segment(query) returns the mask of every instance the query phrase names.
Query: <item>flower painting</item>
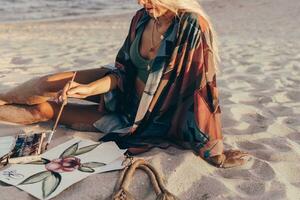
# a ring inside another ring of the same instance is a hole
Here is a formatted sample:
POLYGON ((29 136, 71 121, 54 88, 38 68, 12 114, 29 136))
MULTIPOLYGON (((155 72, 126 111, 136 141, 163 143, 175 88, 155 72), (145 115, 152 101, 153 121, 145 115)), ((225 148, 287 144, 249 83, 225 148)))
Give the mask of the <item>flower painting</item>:
POLYGON ((45 171, 34 174, 23 181, 20 185, 36 183, 42 181, 42 186, 43 198, 47 197, 56 190, 60 183, 62 178, 60 174, 65 173, 71 172, 75 170, 78 170, 85 173, 91 173, 95 171, 94 168, 100 167, 105 165, 104 163, 96 162, 81 163, 81 159, 75 156, 77 156, 88 152, 96 148, 100 143, 87 146, 78 149, 78 143, 75 143, 64 151, 58 158, 53 160, 49 160, 44 158, 43 157, 41 161, 29 163, 27 164, 32 164, 45 165, 45 171))
POLYGON ((45 168, 49 171, 56 173, 70 172, 75 170, 79 168, 81 166, 80 159, 76 157, 65 157, 67 158, 63 158, 55 159, 45 165, 45 168))
POLYGON ((124 159, 123 153, 124 155, 125 150, 120 150, 114 142, 96 143, 91 141, 74 139, 56 147, 43 154, 41 160, 32 162, 25 164, 19 164, 13 165, 4 171, 0 171, 0 180, 12 185, 14 185, 40 199, 48 199, 52 198, 71 185, 94 173, 99 173, 123 168, 122 163, 124 159), (19 174, 18 179, 13 176, 8 176, 8 171, 12 171, 16 174, 19 174))

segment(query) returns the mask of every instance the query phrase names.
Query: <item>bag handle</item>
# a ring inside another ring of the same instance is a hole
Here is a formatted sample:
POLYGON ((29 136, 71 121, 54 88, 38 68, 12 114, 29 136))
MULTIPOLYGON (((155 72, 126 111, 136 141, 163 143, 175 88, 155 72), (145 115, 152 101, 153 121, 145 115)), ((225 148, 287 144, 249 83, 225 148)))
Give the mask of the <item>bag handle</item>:
POLYGON ((148 177, 149 177, 153 187, 157 196, 156 200, 178 200, 178 198, 168 191, 165 186, 162 178, 155 168, 148 163, 148 162, 143 159, 137 159, 137 160, 133 162, 130 166, 125 168, 121 173, 119 180, 117 182, 115 189, 114 194, 112 198, 114 200, 134 200, 134 198, 129 191, 129 187, 134 174, 136 170, 136 169, 140 169, 147 173, 148 177))

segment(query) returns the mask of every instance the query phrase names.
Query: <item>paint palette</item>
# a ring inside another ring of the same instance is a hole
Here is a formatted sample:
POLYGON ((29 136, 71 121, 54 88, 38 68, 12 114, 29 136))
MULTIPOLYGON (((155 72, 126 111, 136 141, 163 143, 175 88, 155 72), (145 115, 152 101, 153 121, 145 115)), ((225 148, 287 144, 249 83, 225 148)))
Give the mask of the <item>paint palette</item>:
POLYGON ((29 156, 33 155, 37 155, 41 154, 42 150, 43 143, 45 139, 46 135, 44 132, 39 132, 41 133, 32 133, 28 134, 24 133, 22 134, 18 134, 15 140, 15 145, 13 151, 12 149, 12 153, 11 158, 18 157, 29 156))
POLYGON ((39 155, 44 152, 45 148, 46 138, 48 136, 48 132, 31 132, 27 133, 25 132, 21 132, 14 137, 12 136, 0 137, 0 159, 1 161, 2 159, 4 163, 5 158, 9 157, 9 163, 23 162, 23 159, 35 157, 39 155))

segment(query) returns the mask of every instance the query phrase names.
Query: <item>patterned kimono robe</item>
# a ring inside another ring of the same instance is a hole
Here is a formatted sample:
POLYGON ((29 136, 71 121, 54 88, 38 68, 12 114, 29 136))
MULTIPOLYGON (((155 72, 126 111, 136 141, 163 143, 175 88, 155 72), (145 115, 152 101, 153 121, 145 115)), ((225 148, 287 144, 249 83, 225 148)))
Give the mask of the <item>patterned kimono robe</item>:
POLYGON ((207 157, 221 154, 223 151, 223 144, 221 131, 220 112, 214 62, 211 41, 211 33, 208 25, 204 18, 191 13, 183 13, 177 17, 165 33, 165 37, 160 46, 154 61, 141 98, 137 110, 132 112, 136 72, 135 68, 130 59, 129 52, 130 46, 134 39, 136 31, 146 25, 151 18, 143 8, 136 13, 131 22, 129 33, 122 47, 117 54, 115 65, 115 69, 108 72, 115 75, 118 81, 118 86, 114 94, 114 99, 110 98, 111 102, 106 101, 106 107, 109 107, 109 103, 114 102, 114 106, 113 111, 127 116, 133 119, 131 125, 122 129, 111 131, 100 140, 107 141, 112 140, 116 141, 121 148, 135 147, 148 148, 158 145, 161 139, 166 139, 187 148, 193 149, 197 154, 203 157, 207 157))

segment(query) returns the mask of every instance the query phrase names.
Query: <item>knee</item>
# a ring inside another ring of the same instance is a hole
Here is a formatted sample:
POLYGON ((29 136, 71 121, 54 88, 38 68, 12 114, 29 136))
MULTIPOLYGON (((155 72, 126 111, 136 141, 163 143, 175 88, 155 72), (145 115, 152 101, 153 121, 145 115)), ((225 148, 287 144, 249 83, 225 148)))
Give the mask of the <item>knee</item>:
POLYGON ((44 75, 46 76, 39 77, 38 84, 39 90, 42 92, 47 92, 51 90, 51 75, 44 75))
POLYGON ((39 86, 40 90, 46 93, 49 92, 56 92, 62 89, 68 81, 72 78, 73 72, 62 72, 60 73, 52 74, 43 76, 39 78, 39 86))
POLYGON ((50 103, 49 102, 45 102, 40 104, 34 106, 34 107, 31 111, 31 112, 34 116, 38 118, 42 121, 47 121, 53 118, 54 114, 54 110, 50 103))

